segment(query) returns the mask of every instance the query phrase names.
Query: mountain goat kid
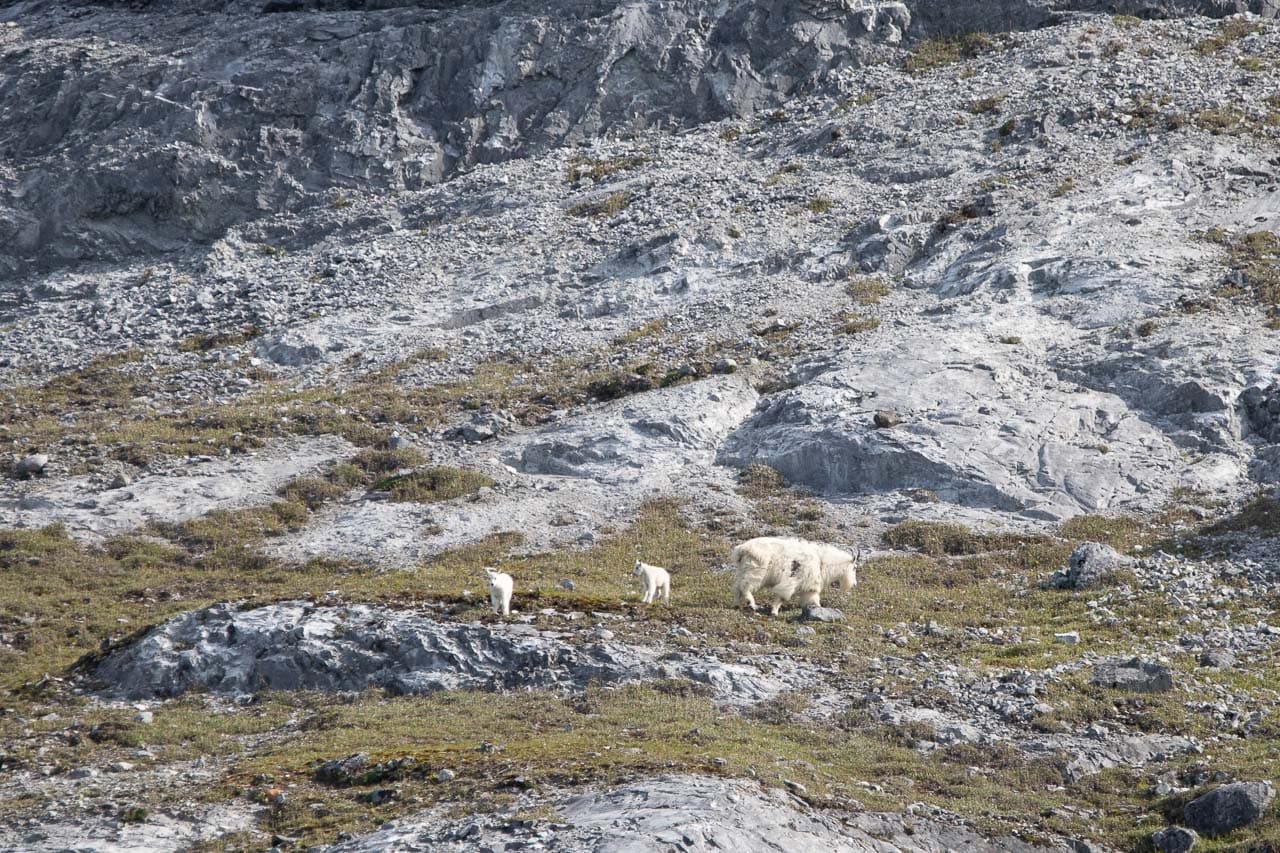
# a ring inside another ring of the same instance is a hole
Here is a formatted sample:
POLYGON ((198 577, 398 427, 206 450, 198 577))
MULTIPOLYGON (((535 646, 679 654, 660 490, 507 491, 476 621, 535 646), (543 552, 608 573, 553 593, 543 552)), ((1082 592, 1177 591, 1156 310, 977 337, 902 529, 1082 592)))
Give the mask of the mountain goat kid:
POLYGON ((641 577, 645 586, 645 591, 641 599, 642 603, 653 603, 657 594, 661 594, 664 603, 669 603, 671 578, 669 572, 664 568, 644 563, 636 559, 633 570, 633 577, 641 577))
POLYGON ((513 578, 508 574, 486 567, 485 571, 488 578, 490 601, 495 613, 501 615, 510 615, 510 606, 514 584, 513 578))
POLYGON ((770 614, 777 615, 783 603, 795 597, 801 608, 820 605, 821 590, 828 585, 847 592, 857 585, 856 565, 858 557, 837 547, 796 538, 778 537, 759 537, 747 541, 734 548, 731 559, 736 571, 734 586, 735 607, 747 606, 754 611, 757 607, 755 593, 769 591, 774 599, 770 614))

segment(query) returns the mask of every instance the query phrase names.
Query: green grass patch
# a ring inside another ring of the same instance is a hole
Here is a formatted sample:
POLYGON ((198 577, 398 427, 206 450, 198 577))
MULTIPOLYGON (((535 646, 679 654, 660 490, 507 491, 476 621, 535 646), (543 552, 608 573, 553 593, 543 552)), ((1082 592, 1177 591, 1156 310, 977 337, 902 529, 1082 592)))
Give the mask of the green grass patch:
POLYGON ((1236 513, 1206 526, 1202 532, 1209 535, 1218 535, 1234 532, 1246 532, 1268 537, 1280 536, 1280 501, 1269 495, 1260 495, 1248 502, 1236 513))
POLYGON ((982 97, 969 102, 965 107, 969 112, 977 115, 992 114, 998 112, 1006 99, 1005 95, 1001 94, 999 95, 991 95, 982 97))
POLYGON ((804 206, 810 213, 819 214, 830 212, 834 206, 834 201, 828 197, 822 196, 817 196, 806 202, 804 206))
POLYGON ((845 286, 845 290, 849 297, 859 304, 865 306, 869 306, 877 304, 890 293, 890 287, 880 276, 863 275, 851 272, 845 286))
POLYGON ((1220 51, 1232 44, 1264 29, 1260 23, 1239 18, 1233 18, 1224 21, 1220 24, 1216 33, 1198 42, 1194 47, 1195 52, 1201 55, 1209 55, 1220 51))
POLYGON ((603 198, 582 202, 572 206, 568 210, 569 215, 582 218, 607 218, 619 214, 631 204, 633 197, 631 191, 620 191, 609 195, 603 198))
POLYGON ((912 74, 922 74, 949 65, 980 56, 998 49, 1000 43, 988 33, 975 32, 956 36, 927 39, 919 43, 904 62, 904 69, 912 74))
POLYGON ((573 184, 586 176, 596 183, 616 173, 636 169, 650 162, 650 158, 642 154, 637 154, 604 159, 594 159, 581 155, 575 155, 570 161, 566 175, 567 182, 573 184))
POLYGON ((879 318, 863 315, 856 312, 842 312, 836 316, 836 331, 841 334, 848 335, 862 334, 879 328, 881 322, 879 318))
POLYGON ((179 351, 186 352, 204 352, 242 344, 259 337, 262 333, 261 329, 253 324, 238 331, 210 333, 198 333, 183 340, 178 346, 179 351))
POLYGON ((452 500, 495 485, 492 479, 478 471, 444 466, 435 466, 382 479, 371 486, 371 490, 388 492, 392 501, 426 503, 452 500))

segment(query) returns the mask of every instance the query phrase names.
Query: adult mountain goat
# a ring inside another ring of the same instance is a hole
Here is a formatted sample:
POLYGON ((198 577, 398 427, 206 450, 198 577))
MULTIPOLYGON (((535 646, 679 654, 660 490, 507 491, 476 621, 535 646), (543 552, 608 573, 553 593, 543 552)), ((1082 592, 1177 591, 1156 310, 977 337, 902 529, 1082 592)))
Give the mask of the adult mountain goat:
POLYGON ((820 606, 821 590, 828 586, 849 592, 857 583, 856 565, 858 557, 835 546, 794 538, 776 537, 757 537, 734 547, 731 559, 736 571, 734 590, 735 607, 747 606, 756 611, 755 594, 768 591, 774 598, 770 613, 776 615, 783 604, 795 597, 801 607, 820 606))

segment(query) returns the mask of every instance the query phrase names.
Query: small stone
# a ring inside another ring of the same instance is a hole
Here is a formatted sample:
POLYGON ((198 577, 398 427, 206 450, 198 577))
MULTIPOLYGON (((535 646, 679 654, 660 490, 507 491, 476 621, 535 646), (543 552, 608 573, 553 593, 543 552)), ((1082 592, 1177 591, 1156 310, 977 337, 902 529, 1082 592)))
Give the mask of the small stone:
POLYGON ((844 621, 845 617, 843 613, 837 609, 815 606, 807 606, 802 612, 802 618, 809 621, 814 621, 830 623, 844 621))
POLYGON ((110 764, 107 766, 108 771, 115 773, 120 773, 132 771, 135 765, 129 762, 123 761, 118 761, 110 764))
POLYGON ((1075 631, 1069 632, 1055 633, 1054 637, 1056 642, 1072 645, 1077 645, 1081 642, 1079 633, 1075 631))
POLYGON ((784 786, 793 794, 799 797, 805 797, 807 794, 807 788, 803 785, 795 781, 784 779, 783 782, 784 786))
POLYGON ((118 489, 127 487, 132 484, 132 480, 125 472, 118 472, 109 483, 109 489, 118 489))
POLYGON ((903 422, 902 418, 895 412, 887 410, 880 410, 875 412, 873 419, 874 426, 879 429, 886 429, 895 427, 903 422))
POLYGON ((796 629, 796 636, 803 640, 807 640, 815 636, 816 636, 816 630, 807 626, 802 626, 796 629))
POLYGON ((614 633, 607 629, 601 628, 591 632, 591 637, 596 640, 603 641, 608 641, 614 638, 614 633))
POLYGON ((1234 666, 1236 660, 1234 655, 1230 650, 1224 649, 1211 649, 1203 652, 1199 658, 1199 662, 1200 666, 1221 669, 1228 669, 1234 666))
POLYGON ((24 479, 42 474, 49 463, 50 459, 47 454, 39 453, 35 453, 27 456, 18 461, 14 467, 14 471, 17 476, 24 479))
POLYGON ((1151 840, 1157 849, 1166 853, 1187 853, 1199 842, 1199 835, 1193 830, 1178 826, 1170 826, 1152 833, 1151 840))
POLYGON ((561 579, 558 583, 559 587, 567 591, 574 591, 576 588, 576 584, 571 579, 561 579))
POLYGON ((731 358, 722 358, 716 362, 713 368, 713 372, 720 374, 730 374, 736 372, 738 365, 737 361, 731 358))
POLYGON ((72 769, 67 775, 68 778, 76 780, 81 779, 93 778, 100 774, 95 768, 85 767, 72 769))
POLYGON ((446 768, 440 770, 437 774, 437 780, 442 783, 452 781, 456 776, 455 771, 446 768))
POLYGON ((143 724, 152 724, 154 720, 154 715, 152 711, 140 711, 134 715, 134 721, 143 724))
POLYGON ((1217 837, 1253 823, 1260 818, 1274 799, 1275 791, 1269 782, 1242 782, 1221 785, 1186 804, 1183 810, 1183 819, 1188 826, 1209 837, 1217 837))

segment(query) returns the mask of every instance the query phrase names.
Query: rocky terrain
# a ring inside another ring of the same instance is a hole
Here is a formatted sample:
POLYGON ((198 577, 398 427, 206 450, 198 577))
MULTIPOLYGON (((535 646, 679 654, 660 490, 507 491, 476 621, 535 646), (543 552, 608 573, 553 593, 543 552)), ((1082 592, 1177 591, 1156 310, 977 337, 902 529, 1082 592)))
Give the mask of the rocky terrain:
POLYGON ((1054 850, 1271 851, 1280 846, 1274 795, 1280 685, 1280 376, 1280 10, 1271 2, 737 0, 416 3, 387 0, 18 0, 0 9, 0 850, 1054 850), (727 558, 734 543, 761 533, 807 536, 861 551, 858 588, 777 618, 733 611, 727 558), (630 572, 636 558, 671 568, 672 604, 643 606, 630 572), (489 612, 485 565, 516 579, 511 617, 489 612))

